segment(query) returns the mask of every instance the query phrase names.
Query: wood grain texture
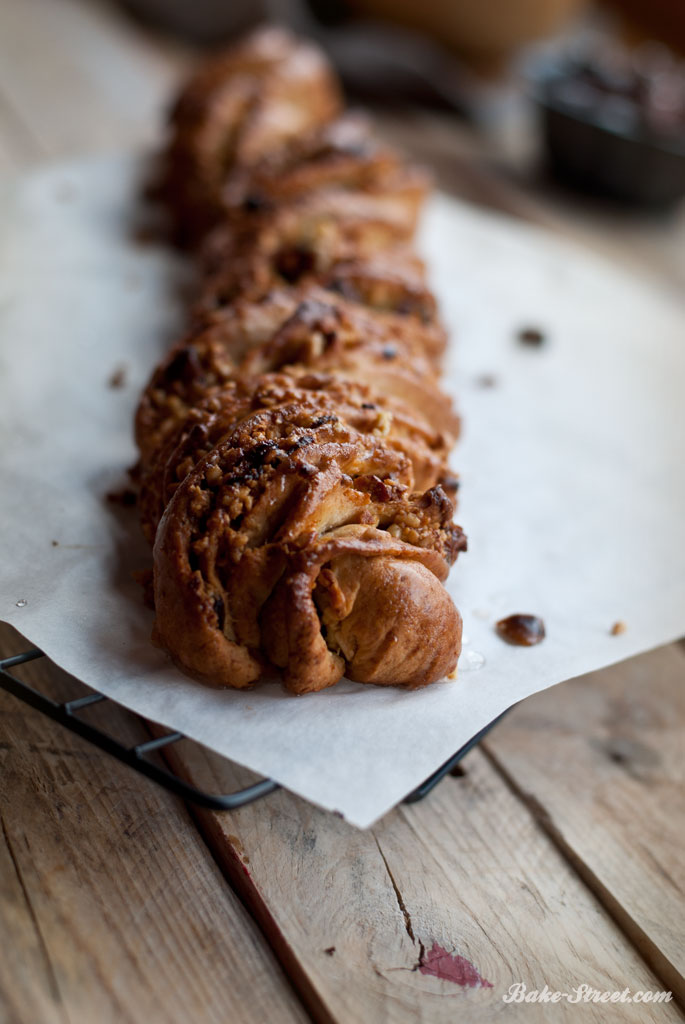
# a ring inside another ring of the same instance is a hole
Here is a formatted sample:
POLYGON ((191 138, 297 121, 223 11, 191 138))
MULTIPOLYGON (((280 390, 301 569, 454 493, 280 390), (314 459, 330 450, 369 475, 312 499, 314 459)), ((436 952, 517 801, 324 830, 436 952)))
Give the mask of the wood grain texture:
MULTIPOLYGON (((396 810, 365 834, 282 791, 230 815, 198 811, 197 818, 225 872, 250 907, 316 1020, 342 1022, 361 1020, 408 1022, 490 1021, 504 1010, 511 1020, 548 1020, 549 1007, 525 1003, 505 1006, 501 998, 512 984, 522 981, 531 988, 568 991, 584 983, 602 991, 664 988, 638 954, 481 752, 471 754, 463 777, 447 779, 424 803, 396 810), (424 973, 437 947, 451 955, 447 962, 461 983, 424 973)), ((235 788, 248 780, 248 774, 194 745, 168 751, 173 767, 197 785, 220 791, 235 788)), ((683 1019, 673 1002, 653 1009, 625 1004, 620 1020, 640 1022, 683 1019)), ((589 1005, 582 1008, 587 1020, 606 1021, 606 1007, 589 1005)), ((558 1005, 559 1019, 575 1019, 578 1008, 558 1005)))
POLYGON ((680 645, 672 645, 598 673, 594 673, 537 696, 519 706, 486 742, 488 754, 587 883, 666 983, 685 1003, 685 859, 683 855, 685 823, 685 653, 680 645))
MULTIPOLYGON (((0 696, 0 930, 4 939, 0 961, 0 1019, 5 1024, 123 1024, 155 1021, 248 1024, 301 1024, 308 1019, 270 949, 227 884, 180 801, 3 692, 0 696)), ((38 662, 16 671, 59 700, 81 695, 86 689, 50 665, 38 662)), ((150 737, 140 722, 114 705, 82 712, 132 746, 150 737)), ((3 626, 3 654, 23 649, 15 633, 3 626)))
MULTIPOLYGON (((20 1024, 24 1021, 61 1022, 66 1021, 51 963, 33 914, 32 906, 2 819, 0 816, 0 932, 3 936, 3 951, 0 957, 0 1019, 7 1024, 20 1024)), ((0 750, 0 759, 5 760, 4 745, 0 750)), ((0 707, 4 710, 4 700, 0 700, 0 707)))

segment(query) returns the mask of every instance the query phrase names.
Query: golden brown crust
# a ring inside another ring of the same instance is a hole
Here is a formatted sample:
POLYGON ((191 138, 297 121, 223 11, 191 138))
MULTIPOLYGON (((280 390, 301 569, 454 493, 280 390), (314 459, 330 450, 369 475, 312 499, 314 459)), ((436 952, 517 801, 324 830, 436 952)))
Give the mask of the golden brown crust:
POLYGON ((280 668, 285 688, 298 695, 331 686, 343 676, 380 685, 424 686, 454 671, 460 648, 461 620, 442 583, 466 540, 453 521, 455 483, 445 461, 460 424, 437 381, 445 337, 421 262, 410 245, 428 182, 424 173, 405 166, 393 150, 375 141, 364 118, 339 117, 339 93, 320 54, 281 32, 260 32, 198 72, 175 107, 164 194, 185 238, 202 242, 204 281, 191 328, 153 374, 136 414, 142 527, 154 547, 155 636, 181 669, 210 686, 250 687, 269 666, 280 668))
POLYGON ((351 555, 332 560, 328 567, 320 573, 315 592, 315 599, 329 648, 344 658, 346 675, 351 679, 385 685, 395 684, 400 677, 408 688, 418 688, 447 675, 455 669, 460 650, 453 642, 454 634, 460 634, 459 614, 437 577, 421 562, 398 558, 367 558, 351 555), (412 632, 406 629, 406 622, 412 622, 412 632))
POLYGON ((185 87, 172 112, 172 139, 166 156, 163 195, 174 214, 179 238, 184 241, 195 242, 222 212, 222 192, 232 173, 240 173, 289 140, 328 121, 338 113, 341 103, 339 87, 319 50, 297 39, 284 29, 266 28, 254 32, 238 46, 203 63, 185 87))
POLYGON ((411 172, 405 172, 394 190, 385 189, 377 194, 334 189, 308 193, 301 198, 241 219, 237 225, 228 219, 208 235, 203 250, 203 265, 207 275, 202 300, 205 306, 225 305, 240 297, 258 298, 276 286, 315 283, 329 277, 338 264, 353 260, 367 262, 392 248, 396 267, 406 258, 406 244, 414 232, 419 205, 425 194, 424 181, 417 182, 411 172))
POLYGON ((451 445, 458 435, 459 423, 447 398, 438 390, 435 363, 442 344, 443 329, 394 314, 372 312, 339 296, 313 288, 270 291, 262 301, 242 300, 199 320, 188 336, 175 346, 154 373, 143 395, 136 417, 136 438, 144 463, 212 388, 228 383, 237 377, 256 377, 265 373, 290 371, 334 372, 408 405, 451 445))
POLYGON ((149 542, 153 543, 157 527, 164 510, 175 490, 195 464, 232 431, 245 416, 262 408, 274 409, 286 405, 298 404, 301 408, 341 416, 360 433, 381 438, 408 457, 412 472, 410 486, 413 491, 424 491, 441 482, 450 445, 444 434, 436 432, 410 407, 394 399, 378 395, 362 384, 339 377, 302 371, 285 374, 266 374, 256 378, 235 378, 223 386, 211 389, 203 400, 190 408, 185 418, 180 419, 160 444, 140 466, 140 488, 139 505, 143 530, 149 542))
MULTIPOLYGON (((196 676, 207 657, 217 685, 248 686, 265 656, 284 669, 284 684, 295 692, 310 691, 338 680, 349 664, 342 646, 327 659, 313 592, 322 569, 353 557, 374 560, 375 570, 365 569, 369 592, 387 593, 390 570, 385 559, 418 562, 439 582, 465 544, 461 531, 452 522, 452 504, 438 486, 422 495, 411 494, 411 468, 405 456, 373 435, 363 435, 336 413, 322 413, 319 407, 295 403, 261 410, 246 417, 194 467, 177 488, 160 523, 155 544, 155 599, 158 635, 180 665, 196 676), (328 667, 317 683, 322 658, 328 667), (223 652, 224 670, 218 672, 219 652, 223 652), (276 620, 290 623, 283 633, 276 620)), ((354 615, 347 631, 339 625, 340 636, 361 636, 364 629, 374 636, 377 624, 354 615)), ((365 657, 350 658, 349 667, 362 680, 370 671, 371 639, 366 640, 365 657)), ((416 636, 407 619, 402 631, 396 622, 397 643, 413 646, 416 636)), ((435 608, 435 586, 426 588, 427 612, 435 608)), ((421 685, 416 665, 404 684, 421 685)), ((379 661, 376 682, 385 678, 379 661)), ((407 599, 407 609, 418 603, 407 599)))

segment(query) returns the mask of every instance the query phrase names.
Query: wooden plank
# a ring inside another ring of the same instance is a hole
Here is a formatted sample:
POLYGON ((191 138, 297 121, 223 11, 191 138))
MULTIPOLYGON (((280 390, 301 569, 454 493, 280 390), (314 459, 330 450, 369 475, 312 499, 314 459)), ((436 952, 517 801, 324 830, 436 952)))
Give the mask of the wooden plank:
MULTIPOLYGON (((457 1020, 489 1021, 504 1008, 502 998, 511 985, 521 981, 529 988, 569 991, 583 983, 601 991, 660 990, 663 986, 479 751, 468 757, 464 776, 447 779, 424 803, 395 810, 370 832, 360 832, 283 791, 229 815, 198 811, 196 815, 220 863, 254 914, 315 1018, 321 1021, 453 1022, 457 1020), (441 960, 453 980, 433 976, 429 971, 441 950, 448 954, 441 960)), ((198 785, 222 792, 244 784, 251 776, 193 744, 167 754, 174 768, 198 785)), ((652 1007, 621 1004, 621 1021, 681 1020, 674 1002, 652 1007)), ((549 1020, 545 1004, 507 1005, 508 1020, 549 1020)), ((587 1019, 606 1021, 606 1006, 584 1006, 587 1019)), ((576 1020, 577 1008, 558 1004, 560 1019, 576 1020)))
MULTIPOLYGON (((43 1024, 66 1021, 51 966, 36 925, 29 900, 4 831, 4 823, 0 816, 0 931, 3 936, 3 953, 0 959, 0 1018, 7 1024, 21 1024, 25 1021, 39 1021, 43 1024)), ((0 758, 4 758, 4 753, 0 747, 0 758)))
MULTIPOLYGON (((11 697, 0 692, 0 821, 0 930, 4 936, 0 968, 0 1019, 5 1024, 80 1024, 164 1021, 169 1023, 208 1022, 300 1024, 309 1019, 262 936, 222 876, 181 802, 11 697)), ((82 712, 132 745, 150 737, 140 721, 114 706, 82 712)), ((63 699, 86 692, 84 687, 41 661, 16 672, 32 679, 37 687, 63 699)), ((23 643, 9 627, 2 627, 4 653, 17 653, 23 643)))
POLYGON ((517 708, 485 744, 490 756, 550 835, 667 985, 685 1002, 685 946, 682 935, 685 918, 685 860, 682 855, 685 826, 685 653, 680 645, 672 645, 598 673, 594 673, 535 696, 517 708))

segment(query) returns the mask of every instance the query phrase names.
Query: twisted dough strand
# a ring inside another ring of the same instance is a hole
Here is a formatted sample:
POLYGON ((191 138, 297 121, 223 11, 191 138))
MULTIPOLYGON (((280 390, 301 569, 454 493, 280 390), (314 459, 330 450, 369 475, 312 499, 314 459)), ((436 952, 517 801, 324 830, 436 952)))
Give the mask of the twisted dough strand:
POLYGON ((285 687, 298 694, 329 687, 344 675, 363 682, 421 687, 453 671, 460 651, 461 619, 442 584, 466 539, 453 519, 456 483, 445 462, 460 425, 437 380, 446 337, 411 241, 428 182, 424 173, 404 166, 394 151, 374 140, 365 118, 340 115, 339 89, 319 52, 279 30, 262 30, 199 70, 175 105, 162 194, 173 215, 178 237, 198 250, 204 281, 189 330, 154 372, 137 411, 142 528, 154 547, 155 637, 182 669, 208 685, 244 688, 270 667, 280 668, 285 687))

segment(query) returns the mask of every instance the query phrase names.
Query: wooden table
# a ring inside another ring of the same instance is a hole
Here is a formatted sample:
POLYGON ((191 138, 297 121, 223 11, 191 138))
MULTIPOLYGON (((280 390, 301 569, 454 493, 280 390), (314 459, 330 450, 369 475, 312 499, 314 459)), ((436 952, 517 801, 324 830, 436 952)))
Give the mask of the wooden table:
MULTIPOLYGON (((671 1021, 683 1019, 675 1000, 685 1001, 685 902, 683 784, 685 765, 685 649, 674 645, 551 690, 526 701, 421 804, 400 807, 369 832, 359 832, 282 791, 233 814, 190 811, 179 801, 7 696, 0 698, 1 821, 0 858, 0 1019, 7 1024, 162 1022, 166 1024, 407 1021, 437 1022, 513 1020, 671 1021), (516 983, 567 993, 583 984, 601 991, 671 990, 676 999, 664 1004, 505 1003, 502 996, 516 983)), ((0 172, 20 171, 40 160, 155 143, 164 106, 189 54, 142 31, 105 4, 68 0, 0 0, 0 172)), ((478 201, 541 221, 681 288, 685 278, 685 221, 644 222, 586 208, 559 195, 518 185, 498 168, 496 157, 465 128, 425 115, 393 130, 415 142, 439 170, 443 185, 478 201)), ((197 784, 225 791, 244 782, 249 774, 186 742, 174 750, 173 767, 197 784)), ((40 661, 23 674, 52 695, 75 696, 84 688, 40 661)), ((131 744, 148 737, 144 723, 119 710, 106 725, 131 744)), ((1 653, 15 653, 25 642, 4 627, 1 653)))

